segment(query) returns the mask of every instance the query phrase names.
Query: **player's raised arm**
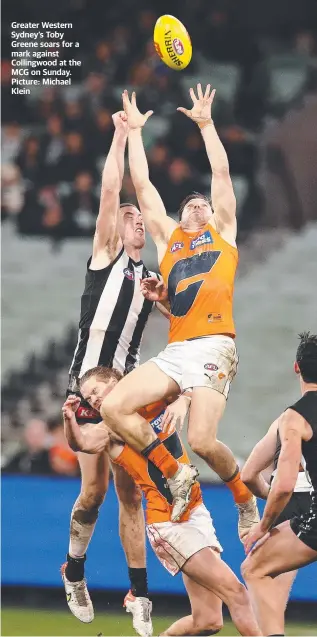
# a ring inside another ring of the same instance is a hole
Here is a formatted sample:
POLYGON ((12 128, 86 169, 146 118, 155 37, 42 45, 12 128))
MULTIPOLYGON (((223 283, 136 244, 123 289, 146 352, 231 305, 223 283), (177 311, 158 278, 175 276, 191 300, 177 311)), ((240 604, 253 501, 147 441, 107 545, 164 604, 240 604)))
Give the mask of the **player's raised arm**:
POLYGON ((176 222, 168 217, 162 200, 158 192, 151 182, 149 176, 148 164, 144 148, 142 137, 142 129, 144 125, 153 112, 149 111, 144 115, 140 113, 137 107, 135 93, 133 93, 130 101, 127 91, 123 92, 123 103, 125 112, 127 116, 129 129, 129 164, 131 176, 136 192, 141 212, 147 229, 150 233, 158 248, 165 249, 171 234, 177 226, 176 222))
POLYGON ((246 484, 253 494, 260 498, 267 499, 270 487, 262 475, 262 472, 272 464, 276 447, 277 441, 278 419, 273 422, 265 436, 256 444, 248 458, 241 472, 241 479, 246 484))
POLYGON ((90 423, 80 426, 79 425, 76 419, 75 413, 80 403, 80 397, 71 394, 66 400, 62 409, 64 425, 64 433, 70 447, 75 451, 79 451, 90 454, 100 453, 107 449, 110 443, 109 431, 106 425, 102 422, 96 424, 90 423))
POLYGON ((115 130, 112 143, 104 165, 102 177, 100 204, 99 211, 96 223, 96 229, 94 238, 93 251, 94 257, 101 250, 114 245, 119 239, 117 231, 117 218, 119 206, 119 196, 122 185, 122 181, 124 172, 124 156, 128 132, 127 119, 123 111, 113 114, 113 119, 115 130))
POLYGON ((211 193, 212 206, 216 217, 217 225, 220 233, 226 233, 231 239, 235 240, 236 234, 236 201, 231 180, 227 155, 222 143, 218 135, 213 122, 211 114, 211 109, 215 94, 215 89, 211 90, 211 86, 208 84, 204 95, 200 84, 197 85, 197 97, 192 87, 190 90, 190 95, 193 102, 193 108, 189 110, 185 108, 176 109, 182 112, 191 119, 199 126, 205 145, 212 172, 211 193))

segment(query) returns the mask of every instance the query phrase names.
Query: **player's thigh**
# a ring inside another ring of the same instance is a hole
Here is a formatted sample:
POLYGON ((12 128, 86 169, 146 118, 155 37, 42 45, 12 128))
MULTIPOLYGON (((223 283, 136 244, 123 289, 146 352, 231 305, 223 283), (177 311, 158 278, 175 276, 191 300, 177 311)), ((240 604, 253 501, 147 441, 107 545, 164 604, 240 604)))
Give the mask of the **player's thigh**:
POLYGON ((293 571, 300 567, 310 563, 317 559, 317 552, 310 548, 299 539, 292 530, 289 521, 285 521, 272 530, 268 539, 262 544, 251 552, 243 563, 241 569, 243 577, 246 581, 250 581, 254 578, 264 577, 268 575, 275 576, 285 572, 293 571))
POLYGON ((81 493, 88 494, 99 493, 97 494, 103 495, 107 492, 109 481, 109 457, 107 453, 103 452, 99 454, 87 454, 82 452, 78 452, 77 455, 81 473, 81 493))
POLYGON ((196 387, 193 390, 188 423, 188 443, 196 446, 202 443, 213 442, 217 436, 218 425, 225 410, 226 402, 224 395, 212 389, 204 387, 196 387))
POLYGON ((106 416, 108 409, 112 410, 114 409, 125 415, 138 411, 141 407, 160 400, 179 391, 179 387, 175 381, 166 374, 154 363, 149 361, 134 370, 122 379, 107 396, 102 405, 106 416))
POLYGON ((140 488, 135 483, 131 476, 127 473, 123 467, 114 463, 111 463, 115 488, 119 502, 126 508, 138 508, 142 506, 142 493, 140 488))
POLYGON ((214 550, 208 547, 196 553, 187 561, 182 570, 187 575, 197 583, 203 587, 207 588, 227 603, 231 599, 233 595, 236 597, 240 594, 243 587, 241 583, 227 564, 218 558, 214 550))
MULTIPOLYGON (((183 580, 190 601, 193 618, 195 624, 201 626, 202 629, 212 626, 215 631, 217 628, 221 629, 223 621, 222 616, 222 600, 213 593, 213 592, 198 584, 190 578, 183 572, 183 580)), ((218 553, 214 553, 221 559, 218 553)))

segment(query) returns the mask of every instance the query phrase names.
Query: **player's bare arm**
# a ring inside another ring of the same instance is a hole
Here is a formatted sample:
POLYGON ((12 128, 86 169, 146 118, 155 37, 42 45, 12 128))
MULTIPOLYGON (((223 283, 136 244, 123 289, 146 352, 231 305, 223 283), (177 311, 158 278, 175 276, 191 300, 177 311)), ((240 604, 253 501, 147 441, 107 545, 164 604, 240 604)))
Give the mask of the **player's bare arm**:
POLYGON ((70 447, 75 451, 79 451, 90 454, 100 453, 109 449, 110 439, 109 431, 105 423, 101 422, 96 424, 90 423, 80 426, 76 419, 75 413, 80 403, 80 398, 74 395, 70 395, 65 402, 62 409, 64 425, 64 433, 70 447))
POLYGON ((263 499, 267 499, 270 490, 270 486, 261 473, 272 464, 276 447, 278 424, 278 418, 271 425, 267 433, 256 445, 249 456, 242 470, 241 475, 242 480, 248 487, 254 495, 263 499))
POLYGON ((211 110, 216 91, 208 84, 204 94, 202 90, 201 84, 197 84, 197 94, 192 87, 189 92, 194 105, 191 110, 181 107, 177 109, 195 122, 200 129, 205 145, 212 172, 211 191, 211 199, 215 217, 216 225, 216 229, 225 240, 234 245, 237 233, 236 214, 236 201, 230 175, 228 159, 226 152, 215 128, 212 118, 211 110))
POLYGON ((279 419, 279 432, 281 440, 281 449, 276 472, 261 521, 254 527, 248 535, 244 544, 246 553, 250 551, 252 545, 267 534, 278 517, 289 501, 294 490, 301 462, 302 452, 302 440, 307 438, 307 427, 309 427, 304 418, 291 409, 287 409, 279 419))
POLYGON ((128 138, 129 144, 129 164, 132 181, 136 191, 137 197, 147 230, 148 230, 157 246, 159 262, 164 254, 170 237, 172 233, 177 226, 176 222, 167 216, 166 210, 162 200, 158 192, 150 180, 147 160, 142 139, 142 129, 144 125, 153 112, 149 111, 144 115, 140 113, 137 106, 135 92, 130 99, 127 91, 123 92, 123 105, 127 118, 129 130, 128 138))
POLYGON ((121 190, 124 171, 124 156, 128 132, 126 117, 123 111, 113 114, 113 119, 115 130, 112 143, 104 165, 102 177, 100 204, 96 225, 93 247, 93 260, 101 253, 107 252, 110 260, 112 259, 120 241, 117 228, 117 218, 119 206, 119 195, 121 190))

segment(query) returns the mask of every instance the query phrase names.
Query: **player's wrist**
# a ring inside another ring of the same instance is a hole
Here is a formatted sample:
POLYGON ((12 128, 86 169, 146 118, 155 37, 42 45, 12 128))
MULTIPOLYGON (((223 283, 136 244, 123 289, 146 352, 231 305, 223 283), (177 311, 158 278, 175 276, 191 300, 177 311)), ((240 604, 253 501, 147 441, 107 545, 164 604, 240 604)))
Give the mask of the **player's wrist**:
POLYGON ((201 131, 202 131, 206 128, 211 126, 214 127, 214 123, 212 119, 211 118, 209 119, 198 122, 197 123, 198 126, 201 131))
POLYGON ((188 399, 189 403, 191 403, 192 397, 192 388, 189 388, 182 392, 181 396, 188 399))
POLYGON ((137 126, 133 126, 129 127, 129 136, 130 134, 141 133, 142 131, 142 129, 144 125, 139 125, 137 126))

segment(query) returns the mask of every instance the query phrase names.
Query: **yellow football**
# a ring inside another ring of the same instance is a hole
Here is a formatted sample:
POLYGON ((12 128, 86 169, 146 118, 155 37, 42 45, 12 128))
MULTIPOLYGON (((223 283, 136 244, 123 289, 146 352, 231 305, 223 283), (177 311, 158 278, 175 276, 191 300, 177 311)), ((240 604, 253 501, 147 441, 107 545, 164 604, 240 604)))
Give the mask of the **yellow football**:
POLYGON ((154 43, 156 51, 164 63, 172 69, 180 71, 186 68, 190 63, 192 56, 192 46, 190 37, 184 25, 176 18, 170 15, 163 15, 156 22, 154 30, 154 43))

